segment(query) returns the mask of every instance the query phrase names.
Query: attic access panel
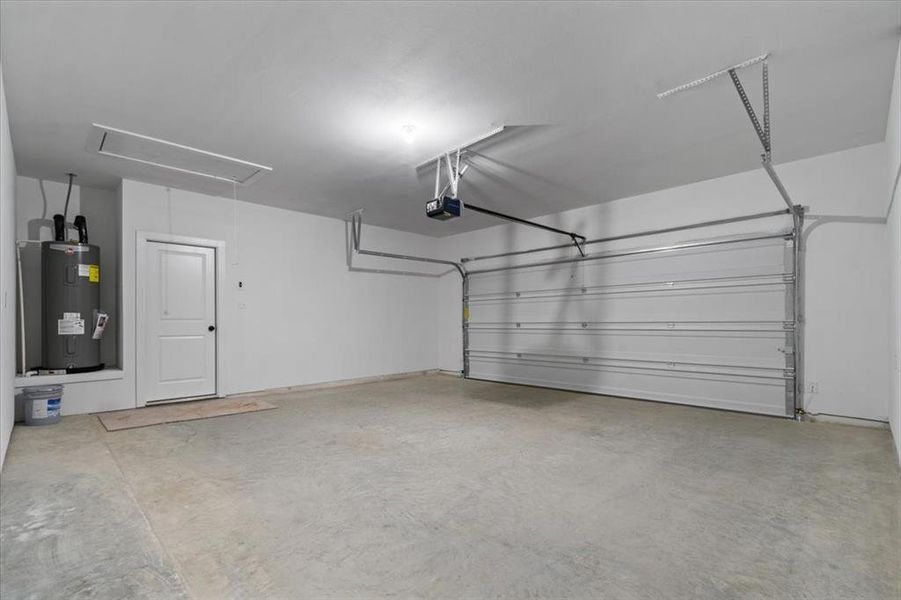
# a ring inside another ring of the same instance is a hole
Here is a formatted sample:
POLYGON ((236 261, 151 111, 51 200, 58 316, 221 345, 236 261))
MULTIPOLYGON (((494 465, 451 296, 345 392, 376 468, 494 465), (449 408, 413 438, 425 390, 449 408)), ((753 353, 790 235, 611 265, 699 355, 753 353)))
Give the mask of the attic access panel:
POLYGON ((88 145, 88 149, 102 155, 126 160, 178 172, 226 182, 247 185, 265 173, 272 171, 270 167, 164 140, 128 131, 94 123, 88 145))

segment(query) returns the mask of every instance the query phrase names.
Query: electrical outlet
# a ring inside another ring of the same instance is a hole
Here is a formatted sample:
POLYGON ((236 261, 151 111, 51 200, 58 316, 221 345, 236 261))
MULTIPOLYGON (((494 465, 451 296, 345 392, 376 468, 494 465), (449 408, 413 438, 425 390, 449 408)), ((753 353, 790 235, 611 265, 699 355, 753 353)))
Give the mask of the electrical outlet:
POLYGON ((819 387, 818 382, 812 381, 814 382, 808 382, 806 386, 806 391, 811 394, 815 394, 819 392, 819 387))

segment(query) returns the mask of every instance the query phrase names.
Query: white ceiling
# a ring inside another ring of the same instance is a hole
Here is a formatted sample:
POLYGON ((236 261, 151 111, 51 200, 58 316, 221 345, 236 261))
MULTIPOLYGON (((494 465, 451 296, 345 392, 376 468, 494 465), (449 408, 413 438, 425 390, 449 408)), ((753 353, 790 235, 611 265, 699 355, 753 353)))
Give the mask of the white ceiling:
MULTIPOLYGON (((238 192, 243 200, 336 217, 364 206, 368 223, 439 236, 496 224, 491 218, 472 214, 447 223, 426 219, 423 205, 432 194, 432 172, 415 173, 415 164, 501 124, 517 126, 480 148, 460 189, 461 198, 526 218, 751 169, 759 164, 759 144, 728 77, 661 101, 654 94, 769 50, 774 158, 779 163, 883 140, 901 19, 900 2, 497 3, 17 2, 3 1, 0 10, 0 50, 19 174, 62 180, 72 170, 84 185, 113 186, 121 176, 231 197, 232 187, 95 155, 85 149, 92 121, 272 166, 275 171, 238 192), (410 122, 418 128, 414 143, 404 142, 401 127, 410 122)), ((760 102, 760 68, 740 72, 753 102, 760 102)))

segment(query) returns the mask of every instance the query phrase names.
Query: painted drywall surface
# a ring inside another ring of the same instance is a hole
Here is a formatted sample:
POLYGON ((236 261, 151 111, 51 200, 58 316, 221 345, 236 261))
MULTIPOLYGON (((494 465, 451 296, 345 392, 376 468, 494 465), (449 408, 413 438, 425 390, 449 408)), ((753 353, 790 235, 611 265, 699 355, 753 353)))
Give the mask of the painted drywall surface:
POLYGON ((890 294, 890 328, 891 335, 889 348, 890 376, 889 419, 894 436, 899 462, 901 464, 901 189, 893 188, 901 170, 901 44, 896 61, 889 113, 887 122, 886 141, 888 152, 888 181, 894 194, 887 217, 888 243, 890 294))
MULTIPOLYGON (((885 211, 887 207, 885 177, 886 143, 881 143, 777 166, 779 172, 794 201, 810 207, 806 230, 806 380, 818 384, 819 392, 806 397, 807 409, 814 412, 887 421, 888 367, 885 355, 889 340, 885 325, 888 301, 885 211)), ((762 169, 543 217, 544 222, 594 238, 784 208, 784 204, 762 169)), ((563 243, 559 236, 520 226, 505 225, 440 240, 443 255, 452 258, 563 243)), ((453 277, 444 277, 440 284, 441 311, 450 317, 439 328, 441 369, 461 369, 460 287, 453 277)), ((790 224, 786 217, 608 244, 603 249, 655 245, 673 241, 733 233, 781 229, 790 224)), ((470 263, 471 269, 489 263, 470 263)), ((465 183, 460 192, 465 202, 465 183)))
POLYGON ((14 421, 15 332, 16 284, 15 247, 15 198, 16 170, 9 128, 5 91, 2 74, 0 69, 0 467, 2 467, 14 421))
MULTIPOLYGON (((124 210, 123 243, 124 265, 130 265, 134 259, 134 237, 138 231, 167 233, 226 241, 226 295, 221 318, 225 339, 226 391, 233 393, 433 368, 436 364, 434 342, 436 331, 431 315, 433 279, 350 272, 346 269, 345 224, 341 221, 127 181, 123 183, 124 210)), ((426 250, 431 241, 426 237, 367 227, 363 240, 389 250, 426 250)), ((126 269, 123 277, 126 306, 132 307, 134 269, 126 269)), ((131 348, 132 316, 126 315, 125 348, 131 348)), ((132 356, 130 350, 126 356, 126 371, 132 356)))
MULTIPOLYGON (((69 206, 68 221, 72 221, 79 213, 86 217, 90 243, 100 246, 101 260, 101 306, 111 318, 101 343, 101 360, 110 367, 118 366, 118 260, 119 220, 117 199, 114 191, 73 185, 69 206)), ((53 214, 63 213, 68 183, 21 177, 16 178, 16 239, 45 241, 53 239, 53 214)), ((41 250, 38 244, 28 244, 22 251, 25 309, 26 363, 29 368, 40 365, 42 358, 42 313, 41 250)), ((21 365, 20 349, 17 343, 17 365, 21 365)))
MULTIPOLYGON (((345 225, 342 221, 125 180, 121 185, 122 233, 120 273, 122 284, 121 321, 124 379, 67 385, 63 406, 64 415, 135 407, 135 243, 137 232, 162 233, 226 241, 226 289, 218 325, 225 342, 223 391, 227 394, 437 368, 437 328, 434 317, 436 279, 349 271, 346 264, 345 225)), ((366 227, 363 233, 364 245, 389 251, 429 254, 435 241, 424 236, 366 227)), ((409 269, 410 265, 358 256, 354 262, 356 268, 409 269)))

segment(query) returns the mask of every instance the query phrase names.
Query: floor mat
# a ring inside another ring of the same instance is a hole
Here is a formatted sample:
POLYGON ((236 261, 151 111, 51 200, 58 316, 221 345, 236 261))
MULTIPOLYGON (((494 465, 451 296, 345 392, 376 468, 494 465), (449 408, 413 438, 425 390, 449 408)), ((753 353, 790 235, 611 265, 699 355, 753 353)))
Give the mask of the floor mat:
POLYGON ((160 424, 194 420, 273 409, 278 407, 262 400, 250 398, 216 398, 218 399, 202 400, 101 413, 96 414, 107 431, 114 431, 151 426, 160 424))

